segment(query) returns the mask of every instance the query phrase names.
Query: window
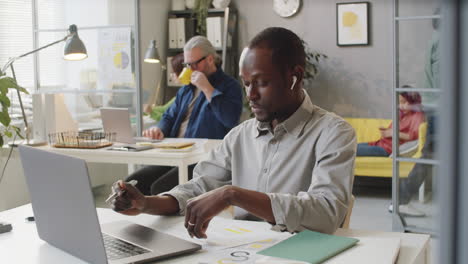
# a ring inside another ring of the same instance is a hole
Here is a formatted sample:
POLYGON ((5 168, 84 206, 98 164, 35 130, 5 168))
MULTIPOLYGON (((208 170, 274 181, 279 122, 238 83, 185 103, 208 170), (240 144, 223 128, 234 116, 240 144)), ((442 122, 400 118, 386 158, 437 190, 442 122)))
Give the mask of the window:
MULTIPOLYGON (((32 4, 32 0, 0 0, 0 67, 6 64, 10 57, 14 57, 27 52, 33 49, 32 4)), ((15 72, 19 83, 26 88, 31 88, 34 82, 33 59, 32 55, 27 57, 23 58, 14 63, 15 72)), ((11 76, 11 72, 8 69, 7 73, 11 76)))
MULTIPOLYGON (((10 58, 23 54, 33 49, 32 4, 32 0, 0 0, 0 67, 3 68, 10 58)), ((18 60, 13 64, 17 80, 20 85, 31 91, 34 83, 33 56, 28 56, 18 60)), ((19 126, 23 123, 21 111, 16 93, 12 91, 10 96, 11 102, 10 115, 12 119, 12 124, 19 126)), ((30 96, 24 96, 23 102, 28 120, 32 115, 32 105, 30 96)), ((11 70, 7 69, 5 74, 12 76, 11 70)))

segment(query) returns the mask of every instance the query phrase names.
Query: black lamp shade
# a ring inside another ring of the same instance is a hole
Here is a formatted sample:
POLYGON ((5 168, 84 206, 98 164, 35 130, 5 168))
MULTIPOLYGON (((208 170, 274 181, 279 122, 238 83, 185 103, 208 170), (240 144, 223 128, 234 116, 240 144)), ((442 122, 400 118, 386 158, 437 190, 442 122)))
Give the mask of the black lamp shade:
POLYGON ((160 58, 157 49, 155 40, 152 40, 145 54, 144 62, 151 63, 160 63, 160 58))
POLYGON ((64 50, 64 59, 67 60, 81 60, 87 58, 87 53, 86 48, 84 44, 79 37, 77 32, 77 28, 76 25, 71 25, 69 29, 71 35, 66 41, 65 47, 64 50))

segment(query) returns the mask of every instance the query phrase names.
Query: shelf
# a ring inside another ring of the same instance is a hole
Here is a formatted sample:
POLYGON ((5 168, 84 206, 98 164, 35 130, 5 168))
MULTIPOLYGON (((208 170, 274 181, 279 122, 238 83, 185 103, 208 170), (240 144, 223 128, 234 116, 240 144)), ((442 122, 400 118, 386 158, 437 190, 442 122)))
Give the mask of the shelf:
MULTIPOLYGON (((216 53, 220 56, 222 63, 221 67, 227 74, 235 76, 237 75, 237 42, 237 12, 234 8, 228 7, 221 9, 208 9, 207 17, 219 17, 219 19, 213 19, 213 23, 210 29, 213 31, 208 31, 208 24, 206 34, 211 36, 204 36, 216 46, 215 49, 216 53)), ((169 11, 168 14, 169 23, 168 28, 168 46, 174 47, 181 46, 180 43, 183 38, 186 42, 192 37, 198 34, 196 28, 192 28, 192 26, 196 26, 198 23, 195 10, 190 9, 186 10, 169 11), (184 36, 177 36, 183 25, 185 28, 185 32, 184 36), (182 19, 184 23, 180 22, 182 19), (179 45, 173 45, 174 43, 179 45)), ((166 50, 167 58, 184 52, 183 48, 168 48, 166 50)), ((179 89, 181 86, 172 85, 167 83, 168 77, 164 87, 172 94, 175 90, 175 88, 179 89)), ((166 94, 164 93, 162 98, 166 99, 166 94)), ((168 76, 171 72, 168 66, 168 76)))
POLYGON ((432 159, 416 158, 397 157, 396 158, 395 156, 395 160, 399 162, 408 162, 421 164, 432 165, 439 165, 439 161, 437 160, 432 159))
POLYGON ((435 19, 439 19, 442 17, 439 15, 431 15, 427 16, 411 16, 397 17, 393 18, 397 21, 401 21, 410 20, 408 21, 415 20, 424 20, 435 19))
POLYGON ((166 51, 168 51, 168 53, 181 53, 183 52, 183 48, 170 48, 166 51))
POLYGON ((426 92, 435 93, 439 93, 442 91, 438 88, 395 88, 395 91, 398 92, 413 92, 428 93, 426 92))
MULTIPOLYGON (((188 9, 186 10, 179 10, 171 11, 169 12, 169 16, 172 15, 178 16, 189 15, 195 14, 195 13, 192 9, 188 9)), ((220 15, 218 14, 223 14, 225 13, 225 9, 219 9, 211 8, 213 9, 208 9, 208 15, 213 14, 220 15)), ((233 13, 237 12, 233 9, 228 7, 227 9, 229 9, 229 12, 233 13)))
MULTIPOLYGON (((170 48, 166 51, 168 51, 168 53, 181 53, 183 52, 183 48, 170 48)), ((215 48, 216 51, 219 52, 223 52, 223 49, 218 47, 219 48, 215 48)), ((230 51, 231 47, 228 47, 227 50, 230 51)))

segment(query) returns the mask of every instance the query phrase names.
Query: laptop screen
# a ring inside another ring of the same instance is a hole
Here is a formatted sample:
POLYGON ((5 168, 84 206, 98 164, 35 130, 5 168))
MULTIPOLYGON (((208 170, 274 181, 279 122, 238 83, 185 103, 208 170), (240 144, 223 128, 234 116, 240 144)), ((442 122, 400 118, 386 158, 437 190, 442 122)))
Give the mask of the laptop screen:
POLYGON ((107 263, 106 255, 93 197, 86 164, 83 160, 33 148, 25 146, 19 146, 19 151, 27 184, 29 191, 39 237, 54 246, 91 263, 107 263))
POLYGON ((135 142, 134 136, 132 131, 129 112, 127 108, 101 108, 100 110, 104 131, 107 133, 116 133, 116 141, 123 143, 134 144, 135 142))

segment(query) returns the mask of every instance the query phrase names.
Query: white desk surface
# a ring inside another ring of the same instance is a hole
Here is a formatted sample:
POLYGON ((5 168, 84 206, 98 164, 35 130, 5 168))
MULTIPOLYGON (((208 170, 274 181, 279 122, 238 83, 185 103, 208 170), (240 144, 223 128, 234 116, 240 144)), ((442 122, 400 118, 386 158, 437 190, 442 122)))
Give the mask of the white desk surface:
MULTIPOLYGON (((15 263, 44 264, 57 263, 80 264, 84 262, 42 241, 37 235, 36 227, 34 222, 26 222, 25 218, 32 215, 32 209, 30 204, 0 212, 0 220, 13 224, 13 231, 0 235, 0 263, 15 263)), ((219 234, 227 227, 246 226, 255 232, 255 239, 275 238, 282 239, 290 235, 286 233, 280 233, 270 230, 270 225, 264 222, 257 222, 234 220, 215 216, 208 230, 208 240, 195 240, 203 245, 203 249, 195 253, 158 262, 159 263, 198 263, 198 261, 219 253, 219 248, 213 247, 214 243, 223 244, 223 239, 219 234)), ((372 238, 381 239, 388 237, 401 239, 401 247, 397 262, 401 264, 426 263, 426 253, 428 249, 429 239, 428 235, 388 232, 343 229, 339 229, 335 234, 359 238, 367 238, 362 241, 368 241, 361 246, 361 250, 366 248, 366 243, 372 243, 372 238)), ((183 217, 174 216, 166 217, 143 215, 132 217, 126 216, 116 213, 109 209, 98 208, 99 220, 103 223, 119 220, 129 220, 189 240, 191 240, 183 227, 183 217)), ((375 255, 375 263, 391 263, 374 252, 369 252, 368 255, 375 255)), ((346 261, 346 263, 362 263, 351 261, 346 261)), ((356 250, 352 248, 347 251, 356 250)), ((230 239, 229 244, 234 240, 230 239)))
MULTIPOLYGON (((153 149, 135 152, 125 151, 117 151, 107 150, 106 148, 98 149, 83 149, 61 148, 55 148, 48 145, 46 146, 37 147, 37 148, 67 155, 83 159, 89 162, 103 163, 126 164, 160 165, 163 166, 179 166, 179 183, 183 183, 188 181, 188 176, 187 167, 192 164, 194 164, 207 157, 208 153, 222 142, 222 140, 204 139, 195 139, 195 141, 204 141, 203 146, 197 147, 191 151, 183 152, 173 152, 163 151, 160 149, 153 149)), ((188 141, 192 141, 192 139, 185 139, 188 141)))

